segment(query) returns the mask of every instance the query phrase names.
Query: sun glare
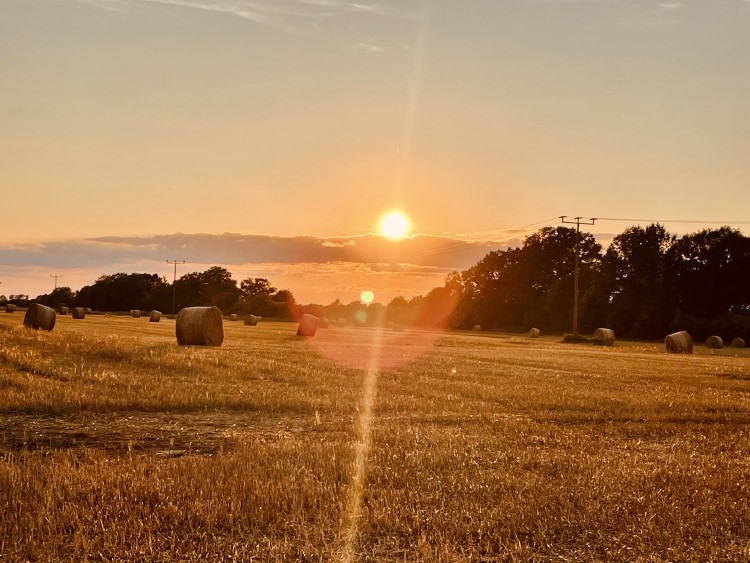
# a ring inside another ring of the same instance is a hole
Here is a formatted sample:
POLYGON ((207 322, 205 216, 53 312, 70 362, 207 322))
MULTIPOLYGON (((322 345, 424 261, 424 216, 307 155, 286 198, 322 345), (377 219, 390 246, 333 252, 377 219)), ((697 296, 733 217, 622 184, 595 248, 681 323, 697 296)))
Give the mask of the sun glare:
POLYGON ((387 238, 393 240, 401 239, 408 235, 411 227, 409 218, 402 212, 398 210, 393 210, 386 213, 380 218, 379 225, 379 229, 382 235, 387 238))

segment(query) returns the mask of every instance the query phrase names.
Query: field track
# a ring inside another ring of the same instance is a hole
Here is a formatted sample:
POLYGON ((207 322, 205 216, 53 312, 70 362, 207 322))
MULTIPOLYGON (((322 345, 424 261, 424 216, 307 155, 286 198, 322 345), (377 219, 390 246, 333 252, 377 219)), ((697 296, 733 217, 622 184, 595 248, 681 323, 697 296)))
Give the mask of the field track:
POLYGON ((60 315, 52 333, 22 329, 23 311, 0 313, 0 561, 750 561, 750 351, 727 348, 716 352, 697 344, 695 355, 666 355, 663 344, 619 342, 613 347, 561 344, 558 336, 535 339, 500 333, 436 333, 347 327, 322 329, 311 339, 298 338, 292 323, 261 322, 256 328, 224 320, 225 344, 216 348, 176 346, 173 320, 90 315, 81 321, 60 315))

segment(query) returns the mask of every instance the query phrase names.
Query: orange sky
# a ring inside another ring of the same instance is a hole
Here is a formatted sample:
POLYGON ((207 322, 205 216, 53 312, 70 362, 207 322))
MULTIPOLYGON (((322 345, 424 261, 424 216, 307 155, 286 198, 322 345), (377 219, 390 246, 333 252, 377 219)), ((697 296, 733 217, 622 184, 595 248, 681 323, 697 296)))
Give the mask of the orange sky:
MULTIPOLYGON (((161 256, 121 256, 116 244, 107 259, 93 264, 80 249, 88 246, 97 257, 107 249, 91 239, 201 233, 320 238, 367 235, 385 209, 402 208, 411 216, 415 232, 458 240, 479 239, 501 246, 522 226, 544 224, 563 214, 601 217, 713 220, 741 225, 749 206, 747 140, 750 129, 750 4, 745 0, 717 0, 712 2, 497 0, 373 0, 361 3, 331 0, 4 0, 0 5, 3 87, 0 91, 0 182, 5 210, 0 231, 0 293, 34 293, 51 288, 49 274, 59 274, 74 288, 105 274, 132 268, 169 275, 155 266, 173 257, 204 264, 165 247, 161 256)), ((347 275, 337 263, 317 262, 300 253, 297 262, 326 266, 277 272, 273 282, 318 300, 335 294, 318 269, 334 269, 344 281, 333 285, 345 300, 357 287, 384 283, 395 291, 419 292, 442 279, 444 269, 422 277, 378 273, 365 278, 354 261, 347 275)), ((250 252, 243 261, 225 263, 250 275, 290 261, 256 258, 250 252)), ((627 221, 600 225, 604 238, 627 228, 627 221)), ((685 233, 700 227, 692 223, 666 226, 685 233)), ((466 256, 443 268, 465 268, 466 256)))

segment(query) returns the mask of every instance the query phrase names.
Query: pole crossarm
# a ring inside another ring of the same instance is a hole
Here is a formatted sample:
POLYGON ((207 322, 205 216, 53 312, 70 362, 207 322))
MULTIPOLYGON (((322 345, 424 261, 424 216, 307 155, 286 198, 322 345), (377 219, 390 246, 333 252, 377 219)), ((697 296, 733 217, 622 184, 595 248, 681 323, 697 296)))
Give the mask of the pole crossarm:
POLYGON ((65 276, 61 275, 58 275, 50 274, 50 278, 51 277, 55 278, 55 283, 54 288, 57 289, 57 282, 58 278, 61 278, 65 276))
POLYGON ((580 244, 580 225, 594 225, 598 218, 592 217, 586 217, 578 216, 571 219, 564 215, 559 217, 562 224, 576 224, 576 235, 574 251, 575 252, 574 271, 574 292, 573 315, 573 334, 578 335, 578 311, 579 289, 579 272, 580 252, 579 248, 580 244))

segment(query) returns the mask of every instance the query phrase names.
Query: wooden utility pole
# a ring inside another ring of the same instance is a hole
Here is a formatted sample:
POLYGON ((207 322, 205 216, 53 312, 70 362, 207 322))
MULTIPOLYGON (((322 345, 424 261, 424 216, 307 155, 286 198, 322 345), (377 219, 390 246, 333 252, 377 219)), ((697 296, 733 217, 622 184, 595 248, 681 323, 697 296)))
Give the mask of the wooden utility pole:
POLYGON ((571 220, 567 220, 566 216, 560 216, 561 223, 566 224, 576 224, 576 235, 574 253, 575 251, 574 272, 574 291, 573 314, 573 334, 578 335, 578 311, 579 289, 579 272, 580 252, 579 248, 580 244, 580 225, 594 225, 597 218, 587 217, 575 217, 571 220))
POLYGON ((55 278, 55 283, 54 288, 57 289, 57 282, 58 278, 62 278, 64 276, 62 275, 54 275, 50 274, 50 278, 51 277, 55 278))
POLYGON ((176 298, 176 287, 175 283, 176 281, 176 277, 177 263, 182 264, 187 263, 183 260, 179 261, 180 260, 166 260, 166 263, 170 263, 174 264, 173 290, 172 314, 173 319, 175 314, 176 298))

